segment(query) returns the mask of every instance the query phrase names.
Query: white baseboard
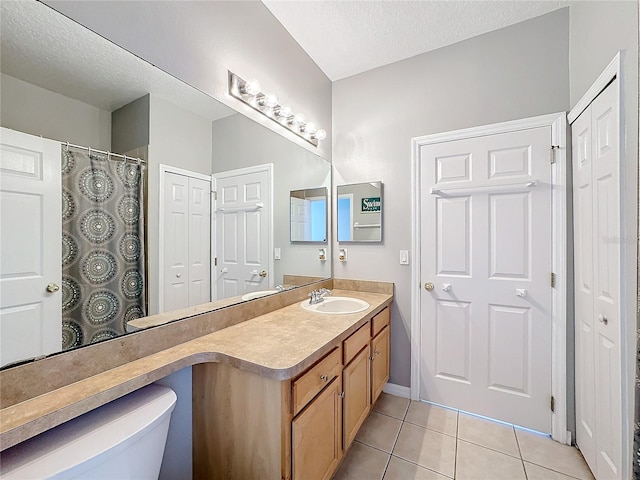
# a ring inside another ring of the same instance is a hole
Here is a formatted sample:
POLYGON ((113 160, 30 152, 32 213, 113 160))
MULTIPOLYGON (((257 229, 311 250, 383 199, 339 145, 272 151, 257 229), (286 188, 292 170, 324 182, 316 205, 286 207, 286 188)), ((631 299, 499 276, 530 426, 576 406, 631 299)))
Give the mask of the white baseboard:
POLYGON ((383 392, 404 398, 410 398, 410 388, 404 386, 388 383, 387 382, 383 388, 383 392))

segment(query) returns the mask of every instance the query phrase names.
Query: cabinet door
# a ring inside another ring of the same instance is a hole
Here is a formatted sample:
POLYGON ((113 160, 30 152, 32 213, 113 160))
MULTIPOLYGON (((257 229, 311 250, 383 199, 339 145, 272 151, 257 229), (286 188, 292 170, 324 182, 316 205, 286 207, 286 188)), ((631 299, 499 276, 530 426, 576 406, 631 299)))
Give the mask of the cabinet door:
POLYGON ((368 358, 369 348, 364 348, 343 371, 343 382, 344 400, 343 404, 344 434, 344 439, 343 448, 346 450, 352 442, 356 435, 360 427, 368 415, 370 404, 370 380, 368 372, 368 358))
POLYGON ((375 403, 389 377, 389 356, 390 344, 389 327, 387 326, 372 340, 371 345, 371 404, 375 403))
POLYGON ((292 421, 292 436, 293 480, 309 479, 320 480, 329 479, 337 467, 342 455, 341 440, 342 399, 340 397, 341 378, 338 377, 292 421))

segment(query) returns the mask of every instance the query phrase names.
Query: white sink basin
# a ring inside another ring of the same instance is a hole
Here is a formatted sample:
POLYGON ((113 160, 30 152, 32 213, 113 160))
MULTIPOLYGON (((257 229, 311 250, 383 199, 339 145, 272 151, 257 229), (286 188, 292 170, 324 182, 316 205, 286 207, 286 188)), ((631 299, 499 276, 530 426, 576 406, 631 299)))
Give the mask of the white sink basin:
POLYGON ((266 290, 251 292, 244 295, 240 298, 244 301, 258 298, 276 293, 278 293, 278 290, 273 289, 275 290, 266 290))
POLYGON ((324 301, 316 304, 310 305, 308 300, 306 300, 301 303, 302 308, 309 311, 327 314, 350 314, 364 311, 371 306, 366 301, 355 298, 347 297, 333 297, 329 296, 324 298, 324 301))

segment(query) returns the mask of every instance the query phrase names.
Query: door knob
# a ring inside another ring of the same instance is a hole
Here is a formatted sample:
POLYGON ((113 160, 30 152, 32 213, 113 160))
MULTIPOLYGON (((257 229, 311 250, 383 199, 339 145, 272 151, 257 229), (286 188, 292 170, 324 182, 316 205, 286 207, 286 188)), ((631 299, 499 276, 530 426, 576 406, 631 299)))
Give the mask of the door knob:
POLYGON ((599 318, 597 319, 605 325, 609 324, 608 323, 608 319, 604 316, 601 314, 597 317, 599 318))
POLYGON ((180 278, 181 277, 181 273, 176 273, 176 278, 180 278))
POLYGON ((442 289, 444 292, 448 292, 451 291, 452 287, 451 284, 446 283, 442 285, 442 289))
POLYGON ((523 298, 527 297, 528 293, 529 292, 525 289, 516 289, 516 295, 519 297, 523 298))
POLYGON ((267 272, 264 270, 260 272, 259 275, 259 276, 263 278, 267 276, 267 272))
POLYGON ((60 288, 57 284, 53 283, 51 283, 47 285, 46 290, 47 292, 52 293, 58 292, 60 288))
POLYGON ((424 286, 424 288, 428 291, 433 291, 434 289, 434 284, 431 282, 426 282, 424 286))

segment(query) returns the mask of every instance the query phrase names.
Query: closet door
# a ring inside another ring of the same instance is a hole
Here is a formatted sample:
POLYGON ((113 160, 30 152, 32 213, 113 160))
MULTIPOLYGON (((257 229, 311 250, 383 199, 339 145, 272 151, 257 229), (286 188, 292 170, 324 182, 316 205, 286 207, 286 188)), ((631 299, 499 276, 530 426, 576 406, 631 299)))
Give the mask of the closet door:
POLYGON ((164 218, 162 235, 163 241, 163 299, 162 311, 169 311, 205 303, 210 301, 210 193, 211 187, 210 181, 169 172, 164 172, 164 204, 161 211, 164 218))
POLYGON ((164 217, 162 237, 164 241, 163 256, 163 303, 161 311, 169 311, 189 306, 189 286, 188 282, 189 270, 189 253, 188 249, 189 233, 189 180, 187 176, 164 172, 164 204, 161 211, 164 217))
POLYGON ((621 394, 620 309, 621 233, 620 208, 618 84, 616 79, 601 93, 573 124, 575 260, 576 286, 576 383, 577 443, 594 474, 599 480, 621 478, 621 419, 622 401, 621 394))
POLYGON ((188 252, 189 264, 189 306, 210 302, 211 297, 210 278, 210 259, 211 245, 210 238, 211 234, 210 221, 210 200, 211 182, 195 178, 189 178, 189 213, 188 236, 189 248, 188 252))

